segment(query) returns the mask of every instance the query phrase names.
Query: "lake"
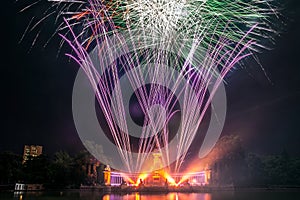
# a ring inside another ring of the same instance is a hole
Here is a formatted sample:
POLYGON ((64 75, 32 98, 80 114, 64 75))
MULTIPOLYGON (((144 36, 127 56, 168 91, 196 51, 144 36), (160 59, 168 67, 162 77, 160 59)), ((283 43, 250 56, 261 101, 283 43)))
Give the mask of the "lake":
POLYGON ((82 192, 76 191, 72 192, 68 191, 46 192, 36 192, 18 193, 14 192, 8 193, 0 193, 0 199, 29 200, 290 200, 288 199, 295 200, 300 199, 300 191, 260 191, 255 190, 251 191, 224 191, 208 193, 178 193, 174 192, 165 194, 142 194, 136 193, 120 195, 114 194, 104 194, 97 192, 82 192))

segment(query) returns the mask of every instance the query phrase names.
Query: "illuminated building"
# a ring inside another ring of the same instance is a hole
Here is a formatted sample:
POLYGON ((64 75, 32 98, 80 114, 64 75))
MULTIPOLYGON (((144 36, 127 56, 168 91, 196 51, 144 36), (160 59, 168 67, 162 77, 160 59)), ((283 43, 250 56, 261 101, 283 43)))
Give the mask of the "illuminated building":
POLYGON ((92 157, 88 159, 86 163, 86 172, 87 178, 88 176, 91 181, 92 179, 92 182, 99 182, 99 172, 100 162, 96 159, 92 157))
POLYGON ((107 185, 111 185, 111 170, 108 164, 105 168, 103 174, 104 172, 104 184, 107 185))
POLYGON ((109 171, 110 178, 109 179, 109 185, 114 186, 119 186, 125 183, 126 181, 127 185, 136 186, 157 186, 161 187, 168 186, 182 186, 186 185, 195 186, 204 186, 210 184, 211 178, 211 170, 206 170, 198 172, 176 173, 167 173, 163 168, 162 170, 161 154, 156 151, 153 155, 153 167, 151 173, 124 173, 112 171, 113 172, 109 171))
POLYGON ((175 186, 180 186, 188 184, 188 185, 195 186, 200 186, 209 185, 210 171, 200 171, 202 172, 181 173, 177 173, 171 174, 167 176, 165 174, 161 174, 156 172, 148 174, 127 174, 116 172, 111 172, 110 175, 110 185, 115 186, 119 186, 124 183, 124 181, 128 184, 126 185, 138 186, 140 182, 140 178, 143 182, 143 185, 148 186, 164 186, 168 185, 175 186))
POLYGON ((24 146, 23 159, 23 165, 29 158, 30 157, 36 157, 42 154, 42 148, 44 147, 37 145, 26 145, 24 146))

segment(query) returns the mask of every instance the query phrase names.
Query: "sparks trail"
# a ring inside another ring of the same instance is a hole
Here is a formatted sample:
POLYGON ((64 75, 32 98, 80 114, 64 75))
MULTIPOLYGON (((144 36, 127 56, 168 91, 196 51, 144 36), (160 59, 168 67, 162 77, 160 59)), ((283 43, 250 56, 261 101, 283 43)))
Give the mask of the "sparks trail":
MULTIPOLYGON (((232 50, 228 50, 224 55, 220 56, 220 54, 228 44, 225 40, 220 40, 217 45, 206 50, 203 60, 194 59, 201 55, 196 49, 200 48, 201 39, 194 41, 183 66, 179 67, 181 75, 174 79, 174 75, 170 73, 170 67, 161 63, 168 63, 168 56, 164 53, 160 51, 143 50, 151 57, 144 57, 144 64, 140 64, 139 48, 132 48, 128 46, 128 38, 124 37, 115 33, 116 41, 108 43, 99 37, 95 55, 98 55, 98 63, 93 63, 91 56, 78 41, 73 42, 65 38, 77 54, 76 60, 81 66, 90 80, 96 94, 99 104, 107 122, 112 136, 116 145, 127 152, 131 152, 129 134, 125 112, 125 103, 122 98, 123 94, 122 86, 117 75, 118 68, 121 64, 128 72, 126 74, 133 88, 141 87, 135 92, 142 111, 146 117, 153 104, 152 102, 163 97, 168 97, 162 100, 165 109, 173 106, 170 100, 173 96, 167 93, 159 87, 152 85, 148 93, 145 84, 147 79, 165 86, 173 91, 177 91, 179 97, 183 99, 181 114, 181 125, 178 131, 178 135, 179 139, 176 151, 170 151, 166 148, 162 150, 164 146, 168 147, 168 139, 169 135, 166 123, 168 122, 161 119, 169 119, 173 113, 164 112, 155 117, 149 117, 150 123, 146 120, 147 125, 143 127, 141 135, 145 138, 151 138, 147 140, 140 139, 137 161, 138 165, 134 165, 132 159, 131 154, 127 154, 122 151, 120 153, 129 171, 141 171, 145 162, 151 157, 152 150, 157 146, 161 151, 163 162, 166 167, 170 164, 170 154, 178 155, 176 162, 175 170, 178 171, 196 134, 200 124, 216 90, 226 74, 238 61, 248 55, 242 53, 255 42, 249 41, 244 45, 242 40, 248 36, 246 35, 241 40, 232 50), (114 59, 109 56, 101 56, 115 54, 115 48, 107 48, 120 45, 120 51, 125 53, 123 55, 122 63, 117 64, 114 59), (101 76, 98 72, 105 71, 108 63, 113 74, 109 77, 101 76), (213 84, 213 88, 207 101, 205 101, 205 96, 208 92, 208 88, 209 84, 213 84), (115 98, 106 90, 113 86, 115 90, 115 98), (150 137, 154 133, 159 133, 163 136, 162 140, 155 134, 154 137, 150 137), (218 76, 216 75, 219 66, 223 67, 218 76), (129 48, 132 52, 130 54, 126 53, 129 48), (199 63, 195 66, 190 63, 199 63), (117 127, 122 127, 122 130, 117 127)), ((141 41, 135 41, 134 45, 141 44, 141 41)), ((134 38, 129 38, 130 43, 134 41, 134 38)), ((177 56, 182 57, 180 50, 177 56)))
MULTIPOLYGON (((66 54, 78 63, 85 73, 89 80, 112 139, 118 150, 127 171, 136 172, 143 170, 153 150, 158 149, 162 155, 163 166, 168 166, 175 160, 175 171, 179 171, 206 112, 210 108, 213 97, 224 78, 234 67, 236 63, 266 47, 262 44, 262 40, 273 41, 272 35, 277 32, 273 29, 272 16, 278 15, 277 10, 272 1, 250 0, 235 1, 231 0, 134 0, 123 1, 109 0, 89 0, 85 1, 59 0, 49 0, 51 7, 47 9, 42 18, 30 22, 26 32, 35 29, 47 18, 51 16, 56 12, 57 30, 65 42, 72 47, 73 52, 66 54), (126 113, 126 103, 123 99, 126 91, 120 81, 122 69, 136 97, 136 101, 143 116, 141 139, 136 143, 138 154, 135 161, 132 155, 132 139, 126 113), (168 125, 177 113, 181 115, 180 125, 177 131, 178 143, 175 148, 169 146, 170 127, 168 125), (174 98, 181 101, 180 110, 175 109, 174 98), (159 105, 159 110, 152 110, 155 105, 159 105)), ((22 12, 35 5, 34 3, 25 7, 22 12)))
MULTIPOLYGON (((187 39, 192 39, 197 36, 202 38, 202 46, 206 48, 210 45, 215 45, 220 38, 225 38, 236 44, 244 34, 256 23, 257 28, 248 35, 248 39, 255 39, 257 43, 248 49, 255 52, 267 47, 261 44, 261 40, 266 41, 274 41, 272 35, 276 34, 272 20, 272 17, 278 17, 280 14, 273 1, 247 0, 238 1, 228 0, 138 0, 134 1, 102 0, 88 0, 84 1, 72 0, 48 0, 49 4, 41 16, 36 16, 34 21, 29 24, 31 30, 41 27, 39 26, 46 18, 57 15, 55 21, 57 25, 55 32, 68 36, 69 30, 61 18, 66 18, 69 24, 76 33, 77 37, 80 37, 80 43, 87 48, 99 34, 113 34, 115 30, 137 29, 142 30, 141 34, 148 36, 155 42, 163 43, 165 45, 170 45, 175 42, 177 37, 181 37, 187 39), (104 31, 96 32, 91 31, 91 29, 105 29, 104 31)), ((39 0, 23 7, 19 12, 24 12, 40 4, 45 4, 46 0, 39 0)), ((46 44, 50 43, 47 40, 46 44)))

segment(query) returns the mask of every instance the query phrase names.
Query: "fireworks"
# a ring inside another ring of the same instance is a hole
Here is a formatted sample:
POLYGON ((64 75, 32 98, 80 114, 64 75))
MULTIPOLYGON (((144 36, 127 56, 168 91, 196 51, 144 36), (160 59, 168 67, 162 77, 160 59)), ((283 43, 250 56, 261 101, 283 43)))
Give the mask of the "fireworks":
MULTIPOLYGON (((75 1, 69 0, 49 0, 58 11, 58 16, 63 16, 64 20, 58 27, 61 37, 73 48, 73 53, 67 54, 79 64, 87 77, 92 87, 104 119, 106 128, 109 132, 123 165, 111 165, 116 168, 132 172, 138 172, 143 170, 154 150, 158 149, 162 157, 163 167, 175 162, 174 170, 179 171, 190 146, 206 113, 210 108, 213 98, 227 73, 241 60, 264 47, 260 40, 273 40, 269 35, 274 32, 271 21, 271 17, 276 15, 276 9, 272 6, 271 1, 251 0, 138 0, 120 1, 112 0, 108 1, 102 0, 75 1), (133 129, 127 116, 133 116, 141 114, 135 122, 140 123, 140 138, 136 139, 130 135, 138 129, 133 129), (134 97, 134 105, 126 105, 134 97), (127 111, 130 106, 136 111, 127 111), (127 80, 121 80, 125 73, 127 80)), ((216 133, 213 140, 204 139, 205 152, 210 150, 220 133, 216 133)), ((101 159, 95 150, 95 145, 83 136, 87 149, 94 153, 95 157, 101 159)))
MULTIPOLYGON (((277 9, 274 4, 273 0, 264 1, 258 0, 158 0, 138 0, 134 1, 104 0, 88 0, 84 1, 76 0, 49 0, 50 4, 39 20, 37 16, 33 17, 28 31, 38 27, 41 22, 50 16, 57 15, 54 20, 57 24, 57 32, 63 33, 63 30, 70 31, 64 20, 58 20, 64 18, 68 22, 70 26, 76 33, 76 37, 81 37, 81 44, 86 47, 95 39, 104 35, 113 34, 119 30, 134 30, 139 31, 140 37, 146 37, 153 42, 162 43, 165 45, 177 44, 177 38, 188 39, 201 38, 201 45, 204 49, 214 45, 222 38, 234 43, 241 41, 241 39, 255 24, 256 28, 251 31, 243 41, 246 42, 251 39, 256 41, 249 49, 257 51, 264 47, 262 41, 274 39, 270 36, 275 34, 272 18, 278 16, 277 9)), ((20 11, 25 11, 41 1, 38 1, 26 6, 20 11)))

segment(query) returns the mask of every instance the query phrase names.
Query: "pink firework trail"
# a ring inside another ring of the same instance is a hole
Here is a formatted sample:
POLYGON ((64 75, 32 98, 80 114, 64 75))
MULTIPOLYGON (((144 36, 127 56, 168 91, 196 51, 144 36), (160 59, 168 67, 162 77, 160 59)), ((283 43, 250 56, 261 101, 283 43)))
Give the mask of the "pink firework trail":
MULTIPOLYGON (((174 171, 179 171, 187 155, 189 149, 207 112, 211 107, 212 100, 224 78, 241 60, 257 51, 266 48, 258 41, 263 38, 268 38, 268 33, 273 33, 269 16, 276 14, 276 9, 271 5, 271 1, 249 0, 236 1, 228 0, 207 0, 203 1, 167 0, 108 1, 92 0, 85 1, 73 0, 50 0, 60 16, 65 16, 64 21, 58 25, 58 31, 67 30, 65 34, 60 34, 64 41, 72 47, 73 53, 66 54, 77 62, 88 78, 112 138, 127 171, 132 172, 148 171, 145 167, 155 149, 161 153, 164 167, 174 163, 174 171), (126 114, 127 107, 124 98, 129 87, 132 88, 143 117, 142 128, 138 141, 133 143, 130 134, 131 129, 126 114), (169 125, 180 113, 180 119, 176 137, 176 145, 169 145, 171 131, 169 125), (128 78, 128 88, 124 88, 124 84, 120 80, 122 72, 128 78), (136 157, 131 153, 135 151, 136 157), (180 102, 179 108, 176 102, 180 102), (132 145, 136 146, 133 151, 132 145)), ((38 26, 44 19, 53 14, 50 8, 45 16, 34 24, 32 28, 27 28, 26 32, 31 30, 38 26)))

